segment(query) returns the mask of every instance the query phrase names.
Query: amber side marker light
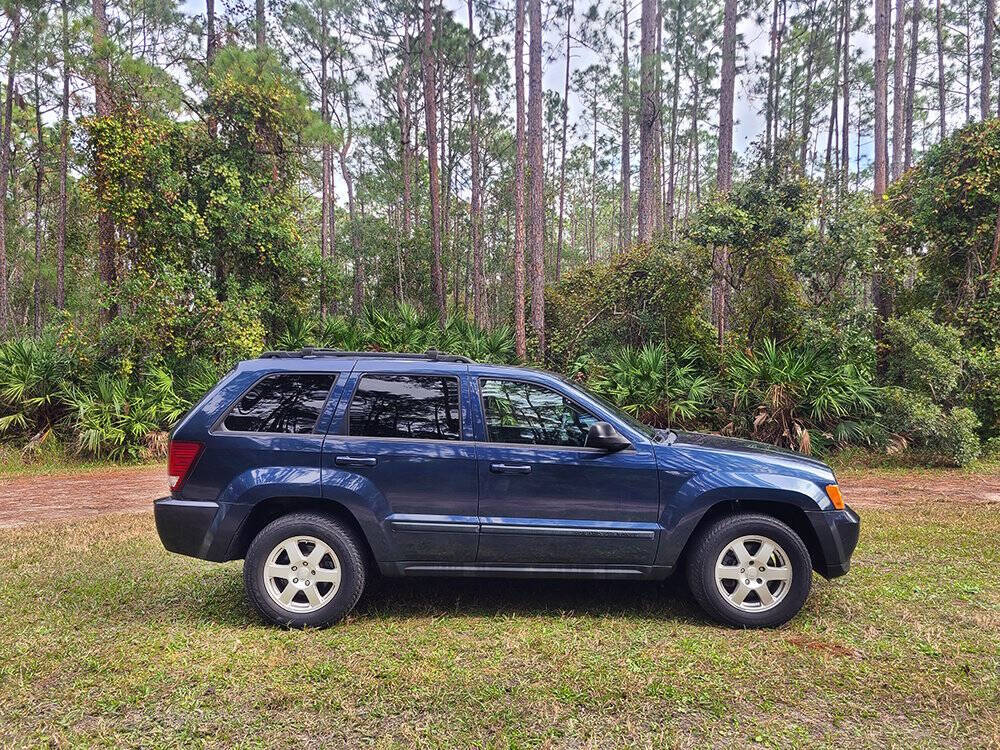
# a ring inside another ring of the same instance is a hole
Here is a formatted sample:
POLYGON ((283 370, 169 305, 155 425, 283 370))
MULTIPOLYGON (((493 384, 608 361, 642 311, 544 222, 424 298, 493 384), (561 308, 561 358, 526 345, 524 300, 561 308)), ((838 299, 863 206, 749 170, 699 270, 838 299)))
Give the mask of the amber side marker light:
POLYGON ((834 507, 839 510, 844 510, 844 501, 840 490, 837 484, 826 485, 826 492, 832 502, 834 507))

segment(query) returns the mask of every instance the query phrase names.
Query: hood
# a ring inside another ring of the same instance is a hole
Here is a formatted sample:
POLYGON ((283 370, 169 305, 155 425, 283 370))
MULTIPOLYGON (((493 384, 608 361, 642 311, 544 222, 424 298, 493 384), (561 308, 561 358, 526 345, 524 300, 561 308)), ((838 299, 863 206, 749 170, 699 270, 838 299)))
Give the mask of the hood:
POLYGON ((777 463, 784 465, 792 464, 832 473, 827 463, 800 453, 759 442, 710 434, 687 432, 678 432, 674 447, 694 447, 725 452, 777 463))

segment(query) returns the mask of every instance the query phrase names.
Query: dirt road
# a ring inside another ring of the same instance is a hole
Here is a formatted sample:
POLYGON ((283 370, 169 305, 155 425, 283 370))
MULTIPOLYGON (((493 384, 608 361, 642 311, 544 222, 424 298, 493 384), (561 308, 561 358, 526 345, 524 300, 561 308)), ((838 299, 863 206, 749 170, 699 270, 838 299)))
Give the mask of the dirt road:
POLYGON ((6 479, 0 478, 0 527, 20 526, 44 521, 83 518, 112 512, 151 512, 153 500, 168 494, 166 467, 162 465, 92 470, 69 475, 34 476, 6 479))
MULTIPOLYGON (((81 472, 77 474, 0 479, 0 527, 15 527, 44 521, 75 519, 116 512, 150 512, 153 499, 167 494, 165 466, 144 466, 81 472)), ((920 471, 904 474, 891 474, 847 472, 839 479, 848 503, 858 508, 916 503, 943 502, 1000 505, 1000 474, 966 474, 956 471, 920 471)))

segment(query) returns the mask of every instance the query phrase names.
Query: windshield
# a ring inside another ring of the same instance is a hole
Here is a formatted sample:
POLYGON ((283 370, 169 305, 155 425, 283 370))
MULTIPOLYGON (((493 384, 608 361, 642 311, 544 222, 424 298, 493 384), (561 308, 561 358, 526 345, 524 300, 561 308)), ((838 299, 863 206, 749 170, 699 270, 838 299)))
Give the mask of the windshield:
POLYGON ((610 412, 633 429, 650 439, 656 440, 657 436, 657 431, 653 428, 645 424, 623 411, 609 400, 599 394, 588 388, 582 383, 564 378, 561 378, 565 383, 582 392, 592 399, 600 404, 610 412))

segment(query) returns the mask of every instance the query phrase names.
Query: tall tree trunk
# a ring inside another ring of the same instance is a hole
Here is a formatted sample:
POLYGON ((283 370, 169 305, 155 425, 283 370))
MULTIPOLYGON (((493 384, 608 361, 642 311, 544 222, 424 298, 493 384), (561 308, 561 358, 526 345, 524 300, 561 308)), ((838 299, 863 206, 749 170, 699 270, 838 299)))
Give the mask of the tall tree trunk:
POLYGON ((560 278, 563 252, 564 234, 564 211, 566 172, 566 160, 568 117, 568 101, 570 82, 571 56, 571 32, 574 9, 574 4, 571 0, 567 17, 566 36, 565 72, 562 108, 560 176, 558 225, 557 236, 557 249, 555 275, 557 282, 560 278))
POLYGON ((545 350, 544 309, 544 287, 545 279, 544 256, 544 199, 543 144, 542 61, 542 25, 541 0, 528 0, 530 31, 529 56, 528 148, 528 155, 531 171, 529 243, 531 257, 531 311, 532 323, 540 355, 544 358, 545 350))
POLYGON ((68 156, 70 123, 69 122, 69 105, 70 85, 68 0, 61 0, 62 72, 59 172, 58 220, 57 235, 57 272, 56 305, 59 310, 65 309, 65 260, 68 202, 68 156))
POLYGON ((916 87, 916 79, 919 45, 919 20, 921 12, 920 0, 913 0, 910 22, 910 42, 906 90, 904 109, 904 147, 903 170, 908 170, 912 162, 912 150, 914 106, 916 87))
POLYGON ((666 197, 665 146, 666 135, 662 113, 663 103, 663 49, 662 45, 663 33, 663 1, 656 0, 656 32, 654 82, 654 100, 656 107, 656 119, 654 133, 654 166, 655 186, 653 202, 654 233, 659 234, 663 232, 665 224, 664 209, 666 197))
MULTIPOLYGON (((700 190, 700 137, 698 124, 699 120, 700 100, 700 80, 697 68, 693 77, 693 109, 692 113, 693 149, 693 154, 694 170, 693 177, 694 183, 695 205, 696 211, 700 206, 701 193, 700 190)), ((686 222, 688 217, 684 217, 686 222)))
POLYGON ((473 0, 467 0, 469 30, 467 83, 470 106, 469 121, 471 188, 470 223, 470 242, 473 259, 473 318, 476 325, 481 327, 485 325, 484 273, 481 240, 481 205, 477 102, 478 96, 474 70, 475 60, 475 43, 473 0))
POLYGON ((843 0, 843 35, 841 95, 843 103, 843 110, 841 126, 841 165, 840 182, 841 196, 846 196, 848 189, 850 156, 849 151, 850 113, 850 38, 853 19, 850 12, 851 7, 850 0, 843 0))
MULTIPOLYGON (((810 136, 813 116, 813 101, 812 94, 816 29, 817 25, 816 20, 816 0, 811 0, 809 7, 808 41, 805 50, 806 58, 806 70, 803 94, 803 107, 801 133, 800 160, 803 171, 807 170, 809 155, 810 136)), ((835 79, 838 72, 835 64, 834 73, 835 79)))
POLYGON ((621 130, 621 180, 622 184, 620 248, 623 252, 631 243, 631 173, 630 154, 631 150, 630 135, 631 129, 629 91, 630 75, 628 49, 629 45, 629 0, 623 0, 622 6, 623 16, 623 42, 621 88, 622 105, 621 130))
POLYGON ((430 0, 423 0, 423 43, 422 58, 425 113, 425 121, 429 178, 431 235, 432 243, 432 279, 434 296, 437 303, 440 325, 444 326, 446 317, 446 303, 442 261, 441 208, 441 187, 437 156, 437 105, 436 76, 433 43, 434 32, 430 0))
POLYGON ((904 44, 905 30, 905 0, 895 0, 893 80, 892 148, 891 157, 891 174, 893 182, 898 180, 902 173, 903 165, 903 152, 904 148, 903 135, 905 129, 904 116, 904 66, 905 48, 904 44))
POLYGON ((944 61, 943 18, 941 0, 936 0, 936 42, 938 77, 937 85, 938 91, 939 126, 939 137, 942 141, 946 136, 946 87, 944 61))
POLYGON ((410 70, 411 57, 409 15, 407 14, 404 23, 403 37, 404 45, 401 64, 395 87, 396 103, 400 121, 400 156, 402 171, 403 200, 402 215, 403 237, 409 239, 411 231, 412 193, 412 168, 411 164, 412 148, 410 139, 411 123, 411 115, 408 83, 410 70))
POLYGON ((991 111, 990 103, 991 99, 991 84, 992 68, 994 53, 993 48, 996 14, 996 0, 986 0, 986 5, 984 17, 984 26, 983 49, 982 68, 980 86, 980 96, 981 118, 984 121, 990 117, 991 111))
POLYGON ((266 43, 266 21, 265 0, 256 0, 255 13, 255 23, 256 45, 257 49, 263 49, 266 43))
MULTIPOLYGON (((447 273, 445 266, 450 255, 451 245, 451 181, 453 172, 448 154, 451 146, 450 98, 451 84, 450 76, 446 77, 447 63, 444 51, 439 48, 437 59, 438 70, 440 74, 440 155, 440 167, 443 192, 441 206, 442 287, 447 300, 447 273)), ((443 38, 443 12, 438 13, 438 38, 443 38)))
POLYGON ((654 226, 654 192, 657 188, 655 176, 655 161, 658 107, 655 97, 655 77, 657 61, 655 57, 656 12, 657 0, 642 0, 640 52, 640 156, 638 210, 638 242, 643 243, 651 242, 654 226))
POLYGON ((592 104, 593 138, 592 149, 592 162, 590 196, 590 226, 588 251, 588 260, 591 265, 595 262, 597 237, 596 222, 597 166, 597 151, 598 141, 597 137, 598 119, 597 105, 598 101, 598 82, 595 74, 592 104))
POLYGON ((216 24, 215 0, 206 0, 206 62, 208 67, 210 67, 214 59, 217 47, 216 24))
POLYGON ((676 215, 675 204, 676 177, 677 173, 676 164, 676 146, 681 62, 682 40, 684 36, 683 25, 684 0, 676 0, 674 39, 675 43, 674 56, 674 71, 669 140, 669 164, 667 176, 667 194, 666 198, 667 230, 673 239, 675 232, 675 219, 676 215))
POLYGON ((874 141, 874 195, 877 202, 885 193, 887 184, 887 98, 888 52, 889 22, 889 0, 875 0, 874 77, 875 100, 874 141))
MULTIPOLYGON (((92 0, 93 26, 93 45, 97 60, 95 68, 95 107, 97 119, 110 117, 112 107, 110 87, 110 70, 109 51, 107 47, 107 21, 105 0, 92 0)), ((112 292, 117 280, 117 268, 115 244, 115 230, 113 217, 108 209, 102 206, 98 208, 97 226, 98 232, 98 266, 99 278, 107 291, 112 292)), ((95 183, 98 195, 103 195, 106 190, 106 180, 105 169, 103 165, 104 155, 99 152, 96 156, 95 183)), ((112 303, 101 309, 101 321, 107 322, 117 316, 117 305, 112 303)))
MULTIPOLYGON (((875 153, 874 188, 874 198, 877 205, 886 193, 887 183, 887 87, 889 32, 889 0, 876 0, 875 11, 875 64, 874 69, 875 101, 874 144, 875 153)), ((884 336, 885 324, 889 317, 891 305, 890 294, 884 274, 878 268, 872 276, 872 297, 876 309, 875 332, 876 341, 881 342, 884 336)), ((884 367, 884 358, 880 357, 878 364, 880 372, 884 367)))
MULTIPOLYGON (((333 206, 330 201, 330 187, 332 179, 332 145, 324 140, 321 151, 322 166, 321 187, 321 215, 320 238, 321 261, 320 270, 320 317, 325 321, 328 311, 326 283, 327 258, 329 253, 330 241, 329 223, 333 206)), ((328 63, 329 59, 328 38, 329 29, 327 8, 324 2, 320 10, 320 103, 322 124, 326 127, 330 122, 328 63)))
MULTIPOLYGON (((206 0, 206 69, 211 69, 215 57, 217 46, 215 0, 206 0)), ((206 124, 210 138, 216 138, 217 124, 215 116, 209 115, 206 124)))
MULTIPOLYGON (((343 53, 338 55, 338 65, 341 94, 341 102, 344 112, 343 142, 338 153, 342 176, 347 190, 349 230, 353 259, 353 281, 352 310, 355 316, 360 316, 364 302, 364 271, 361 254, 361 240, 358 230, 358 224, 353 176, 349 167, 348 160, 353 141, 353 116, 349 89, 347 85, 343 53)), ((331 216, 333 210, 331 201, 331 216)))
POLYGON ((768 76, 766 92, 765 117, 765 159, 769 161, 772 154, 772 134, 773 122, 776 116, 774 103, 776 86, 775 82, 776 72, 779 0, 773 0, 771 26, 769 39, 768 76))
MULTIPOLYGON (((718 192, 724 195, 728 194, 732 187, 733 125, 733 116, 736 68, 736 0, 725 0, 721 68, 720 93, 719 148, 716 179, 718 192)), ((714 246, 713 254, 712 313, 717 332, 717 341, 721 350, 724 343, 728 290, 727 285, 728 249, 724 246, 714 246)))
MULTIPOLYGON (((833 82, 831 96, 831 105, 828 123, 827 139, 824 163, 824 196, 829 185, 833 184, 833 175, 834 155, 833 150, 835 133, 837 129, 840 69, 842 45, 842 36, 841 32, 843 19, 838 8, 835 32, 835 53, 833 71, 833 82)), ((824 210, 821 217, 821 221, 825 218, 826 210, 824 210)))
POLYGON ((514 205, 515 212, 514 251, 514 300, 515 344, 516 356, 522 362, 526 357, 525 300, 525 167, 526 154, 525 131, 525 105, 523 59, 524 39, 524 21, 525 11, 524 0, 515 0, 515 34, 514 53, 516 113, 516 143, 514 205))
POLYGON ((778 29, 775 50, 775 72, 773 118, 773 134, 772 139, 776 148, 779 139, 781 115, 781 104, 782 82, 784 71, 782 57, 784 42, 784 33, 787 22, 787 0, 781 0, 781 20, 778 29))
POLYGON ((42 119, 40 81, 39 73, 40 53, 38 45, 41 34, 41 14, 36 14, 34 33, 34 74, 36 154, 34 194, 34 262, 33 299, 33 328, 36 336, 40 335, 42 328, 42 310, 41 287, 43 229, 42 224, 42 192, 44 177, 45 144, 42 119))
POLYGON ((964 8, 965 12, 965 32, 964 36, 965 48, 965 64, 964 68, 965 76, 965 122, 968 123, 971 118, 971 90, 972 52, 971 33, 972 14, 969 0, 965 0, 964 8))

